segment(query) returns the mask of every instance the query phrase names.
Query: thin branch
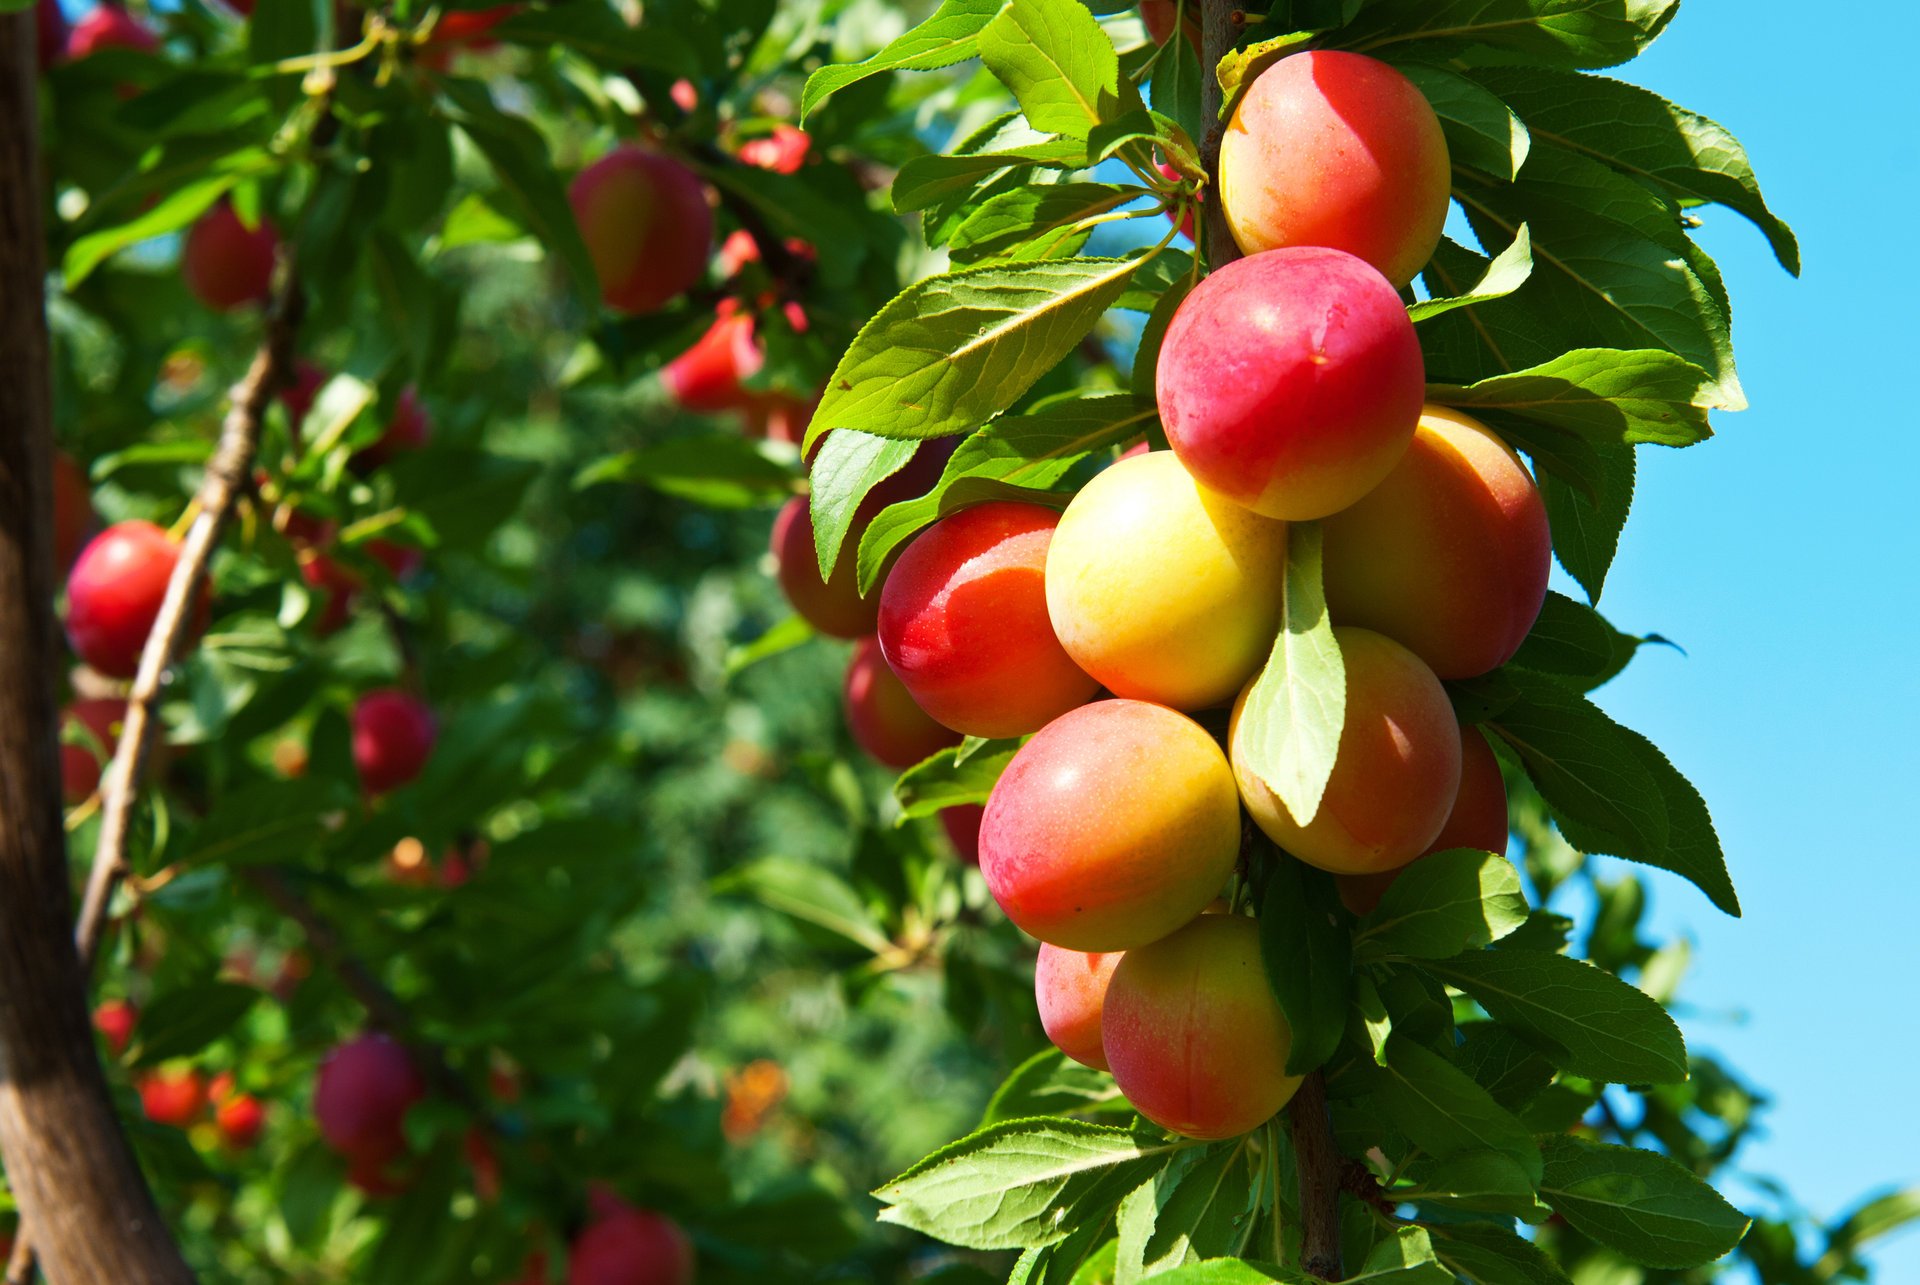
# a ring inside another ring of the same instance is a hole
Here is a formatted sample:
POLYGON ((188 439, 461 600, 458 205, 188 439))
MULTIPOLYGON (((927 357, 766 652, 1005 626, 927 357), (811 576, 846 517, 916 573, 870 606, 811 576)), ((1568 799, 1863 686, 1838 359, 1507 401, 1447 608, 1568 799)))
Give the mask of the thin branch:
POLYGON ((1308 1273, 1323 1280, 1338 1280, 1342 1275, 1338 1198, 1341 1185, 1341 1157, 1334 1143, 1323 1074, 1317 1070, 1306 1077, 1287 1110, 1295 1153, 1302 1234, 1302 1265, 1308 1273))
POLYGON ((265 337, 245 376, 237 386, 194 502, 198 512, 185 536, 159 612, 144 649, 128 698, 122 733, 101 785, 102 823, 75 935, 83 966, 90 969, 99 948, 114 891, 128 872, 127 848, 132 812, 154 747, 154 709, 170 666, 192 626, 214 548, 237 497, 249 486, 266 410, 274 395, 292 379, 295 340, 305 307, 296 269, 287 262, 269 314, 265 337))
POLYGON ((1201 159, 1209 180, 1202 205, 1202 242, 1210 271, 1242 257, 1227 222, 1219 182, 1219 159, 1225 124, 1220 118, 1224 98, 1216 70, 1221 59, 1234 48, 1240 33, 1237 8, 1226 0, 1200 0, 1202 23, 1202 56, 1201 107, 1206 136, 1201 141, 1201 159))

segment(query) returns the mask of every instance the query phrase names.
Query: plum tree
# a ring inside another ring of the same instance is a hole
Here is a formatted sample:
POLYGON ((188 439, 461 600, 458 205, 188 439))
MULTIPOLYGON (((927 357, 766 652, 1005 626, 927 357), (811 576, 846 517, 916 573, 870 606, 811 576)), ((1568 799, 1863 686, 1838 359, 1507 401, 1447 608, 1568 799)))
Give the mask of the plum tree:
POLYGON ((1035 997, 1040 1020, 1049 1039, 1063 1054, 1089 1067, 1107 1071, 1108 1063, 1102 1044, 1102 1016, 1108 983, 1123 956, 1120 952, 1088 953, 1067 950, 1042 942, 1038 950, 1035 968, 1035 997))
POLYGON ((1075 709, 1051 722, 1018 751, 992 789, 980 830, 980 867, 997 902, 1015 924, 1041 941, 1080 952, 1125 951, 1154 940, 1193 918, 1222 890, 1240 847, 1239 807, 1231 768, 1214 739, 1197 723, 1174 710, 1142 701, 1111 698, 1075 709))
POLYGON ((352 755, 363 787, 369 795, 382 795, 410 783, 422 772, 437 740, 437 723, 430 708, 416 697, 394 688, 369 691, 357 700, 352 715, 352 755))
POLYGON ((697 283, 705 272, 713 241, 713 217, 705 186, 696 174, 677 159, 635 144, 623 144, 587 167, 573 181, 568 192, 572 208, 597 273, 606 306, 627 314, 653 313, 697 283))
POLYGON ((1160 451, 1121 460, 1094 477, 1069 503, 1049 546, 1046 569, 1046 595, 1052 627, 1072 660, 1114 694, 1192 710, 1228 702, 1265 661, 1279 622, 1288 537, 1283 523, 1256 514, 1197 483, 1173 452, 1160 451))
POLYGON ((1346 712, 1333 767, 1317 812, 1302 826, 1270 787, 1248 768, 1241 733, 1247 692, 1237 701, 1229 737, 1240 794, 1256 824, 1280 846, 1305 863, 1336 873, 1374 873, 1400 867, 1427 850, 1447 820, 1461 785, 1461 735, 1447 693, 1433 672, 1410 651, 1380 634, 1351 626, 1333 629, 1346 671, 1346 712))
MULTIPOLYGON (((70 571, 67 583, 66 633, 73 651, 87 665, 109 677, 131 678, 137 669, 142 649, 158 615, 179 554, 178 546, 158 525, 134 519, 108 527, 85 546, 70 571)), ((202 616, 207 598, 204 586, 200 599, 202 616)))
POLYGON ((262 217, 256 226, 249 228, 229 201, 222 200, 196 221, 184 239, 181 254, 181 273, 188 289, 205 307, 223 312, 266 301, 269 295, 280 240, 271 222, 262 217))
POLYGON ((1388 64, 1352 52, 1316 50, 1284 57, 1263 71, 1240 98, 1220 142, 1220 189, 1226 220, 1240 249, 1249 253, 1295 246, 1321 246, 1345 251, 1367 261, 1396 288, 1407 285, 1428 260, 1439 240, 1450 198, 1451 166, 1446 140, 1435 112, 1414 84, 1388 64))
POLYGON ((897 768, 911 767, 943 747, 958 743, 960 735, 929 717, 914 701, 912 695, 888 667, 875 637, 869 636, 856 642, 842 689, 847 723, 855 740, 866 753, 882 764, 897 768))
POLYGON ((1287 247, 1231 262, 1202 280, 1179 306, 1167 330, 1157 361, 1158 402, 1169 442, 1198 482, 1269 517, 1297 520, 1325 517, 1360 499, 1393 469, 1413 436, 1424 398, 1424 364, 1418 339, 1396 290, 1368 264, 1337 249, 1287 247))
POLYGON ((603 1195, 597 1202, 596 1216, 576 1237, 569 1250, 567 1285, 691 1285, 695 1275, 695 1255, 692 1243, 674 1219, 654 1210, 637 1208, 603 1195))
MULTIPOLYGON (((1421 857, 1461 848, 1504 853, 1508 838, 1508 797, 1499 764, 1483 733, 1477 727, 1462 725, 1461 783, 1445 824, 1421 857)), ((1335 875, 1335 885, 1344 904, 1357 915, 1369 913, 1406 866, 1375 873, 1335 875)))
POLYGON ((425 1083, 408 1053, 388 1036, 368 1032, 337 1047, 322 1061, 315 1081, 312 1110, 323 1141, 331 1150, 367 1173, 377 1174, 406 1152, 407 1146, 403 1125, 408 1111, 425 1097, 425 1083))
POLYGON ((1293 1037, 1263 970, 1257 925, 1245 917, 1222 914, 1201 916, 1173 934, 1124 955, 1107 986, 1102 1023, 1103 1049, 1120 1090, 1140 1113, 1161 1126, 1188 1137, 1210 1139, 1234 1137, 1258 1127, 1289 1102, 1301 1080, 1284 1072, 1293 1037))
POLYGON ((959 511, 935 523, 908 545, 887 577, 881 595, 877 630, 886 660, 924 710, 944 725, 971 736, 1012 736, 1037 731, 1055 717, 1091 698, 1099 684, 1071 660, 1054 632, 1047 611, 1045 573, 1048 548, 1059 517, 1054 510, 1035 504, 1000 500, 959 511))
POLYGON ((64 801, 70 806, 85 802, 98 788, 104 767, 113 754, 126 712, 127 701, 116 697, 97 697, 75 700, 64 709, 62 718, 61 771, 64 801))
POLYGON ((1546 510, 1533 478, 1515 452, 1484 425, 1457 410, 1431 404, 1423 411, 1414 439, 1397 465, 1375 489, 1324 525, 1324 585, 1333 620, 1378 631, 1413 650, 1443 679, 1473 678, 1511 659, 1539 614, 1547 587, 1552 552, 1546 510))

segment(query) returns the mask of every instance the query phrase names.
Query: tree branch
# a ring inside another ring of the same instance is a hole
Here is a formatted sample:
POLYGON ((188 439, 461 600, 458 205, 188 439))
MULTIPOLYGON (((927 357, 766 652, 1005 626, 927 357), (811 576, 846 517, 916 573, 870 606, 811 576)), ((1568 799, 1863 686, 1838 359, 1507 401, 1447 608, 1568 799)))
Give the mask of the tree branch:
MULTIPOLYGON (((0 15, 0 890, 0 1145, 11 1193, 51 1278, 60 1282, 110 1281, 146 1285, 190 1285, 193 1277, 168 1232, 119 1124, 93 1042, 84 976, 72 934, 72 892, 62 819, 54 677, 61 661, 52 607, 56 583, 52 542, 50 358, 44 291, 46 273, 33 9, 0 15)), ((16 1256, 22 1277, 32 1272, 23 1251, 16 1256)))
POLYGON ((1334 1142, 1323 1074, 1318 1069, 1305 1078, 1287 1110, 1295 1154, 1303 1243, 1303 1268, 1322 1280, 1338 1280, 1343 1274, 1342 1267, 1338 1204, 1343 1162, 1334 1142))
POLYGON ((294 344, 305 304, 289 249, 268 319, 265 337, 245 376, 236 387, 216 445, 195 498, 196 515, 189 528, 128 696, 122 734, 101 782, 102 822, 76 932, 76 942, 84 968, 90 968, 97 954, 114 890, 128 872, 127 845, 133 806, 143 782, 154 739, 153 710, 168 671, 191 624, 219 534, 237 498, 249 484, 266 410, 272 398, 290 379, 294 368, 294 344))
MULTIPOLYGON (((1199 3, 1202 21, 1201 96, 1202 119, 1206 128, 1201 144, 1201 160, 1209 179, 1202 207, 1201 233, 1209 270, 1215 270, 1242 256, 1227 224, 1219 180, 1219 158, 1225 123, 1219 119, 1224 101, 1216 70, 1221 59, 1234 48, 1240 34, 1239 9, 1231 0, 1188 0, 1199 3)), ((1180 38, 1177 31, 1170 39, 1180 38)))

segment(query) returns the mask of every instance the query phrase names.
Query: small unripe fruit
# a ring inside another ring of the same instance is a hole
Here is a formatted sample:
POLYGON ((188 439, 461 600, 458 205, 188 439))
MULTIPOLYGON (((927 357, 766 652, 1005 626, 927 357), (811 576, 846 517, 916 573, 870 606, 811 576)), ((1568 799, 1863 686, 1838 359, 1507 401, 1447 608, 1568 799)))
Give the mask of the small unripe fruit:
POLYGON ((1125 955, 1108 985, 1103 1014, 1103 1047, 1119 1088, 1140 1113, 1163 1127, 1189 1137, 1212 1140, 1235 1137, 1257 1128, 1288 1103, 1301 1080, 1284 1072, 1293 1037, 1264 973, 1257 923, 1244 917, 1220 914, 1202 916, 1174 934, 1125 955))
MULTIPOLYGON (((1462 781, 1446 823, 1421 857, 1463 848, 1504 854, 1508 840, 1508 804, 1506 788, 1497 759, 1483 733, 1474 726, 1462 726, 1462 781)), ((1334 876, 1341 901, 1357 916, 1371 912, 1394 881, 1408 867, 1404 866, 1379 873, 1334 876)))
POLYGON ((599 1216, 577 1236, 569 1252, 567 1285, 692 1285, 695 1273, 695 1252, 689 1239, 675 1221, 660 1212, 623 1206, 602 1210, 599 1216))
POLYGON ((1113 973, 1123 957, 1120 953, 1091 954, 1062 949, 1043 942, 1036 958, 1035 983, 1036 1003, 1042 1025, 1051 1042, 1069 1058, 1096 1069, 1108 1070, 1108 1062, 1102 1046, 1102 1015, 1107 989, 1113 973))
POLYGON ((1158 939, 1197 915, 1217 896, 1236 862, 1240 844, 1239 804, 1229 764, 1211 735, 1190 719, 1163 706, 1116 698, 1083 706, 1051 722, 1019 750, 992 789, 980 831, 980 865, 992 894, 1013 922, 1034 937, 1059 947, 1084 952, 1125 951, 1158 939))
POLYGON ((1335 762, 1318 809, 1307 826, 1299 825, 1282 800, 1246 766, 1241 732, 1246 693, 1236 703, 1229 737, 1240 794, 1255 823, 1274 841, 1303 862, 1334 873, 1373 873, 1398 868, 1429 849, 1452 809, 1461 784, 1461 741, 1459 726, 1444 688, 1428 667, 1404 647, 1379 634, 1350 626, 1333 630, 1345 665, 1346 709, 1335 762))
POLYGON ((365 790, 372 795, 384 794, 414 781, 423 769, 437 740, 437 725, 431 710, 423 702, 397 689, 383 689, 364 694, 357 702, 352 716, 352 747, 355 764, 365 790))
POLYGON ((1047 616, 1045 581, 1047 550, 1059 515, 1044 506, 1015 502, 993 502, 957 512, 939 521, 909 544, 888 576, 881 595, 878 634, 887 661, 923 709, 940 723, 971 736, 1002 737, 1030 733, 1091 698, 1098 684, 1075 665, 1061 645, 1047 616))
POLYGON ((1290 246, 1323 246, 1354 254, 1372 265, 1396 288, 1407 285, 1427 262, 1439 240, 1450 200, 1451 169, 1447 143, 1434 110, 1416 86, 1390 65, 1356 53, 1315 50, 1284 57, 1262 72, 1242 96, 1222 138, 1219 169, 1223 209, 1236 242, 1248 254, 1290 246))
POLYGON ((131 1039, 138 1016, 138 1009, 130 1002, 123 999, 102 1001, 93 1012, 93 1024, 114 1056, 124 1053, 131 1039))
POLYGON ((1094 477, 1073 499, 1061 517, 1047 554, 1046 591, 1050 620, 1065 650, 1082 669, 1115 694, 1192 710, 1228 702, 1267 659, 1279 622, 1286 566, 1287 528, 1198 485, 1172 452, 1161 451, 1121 460, 1094 477))
POLYGON ((1158 401, 1168 440, 1198 482, 1268 517, 1305 521, 1338 512, 1371 491, 1396 465, 1413 437, 1425 395, 1424 362, 1415 332, 1395 289, 1366 263, 1335 249, 1298 248, 1269 251, 1232 262, 1202 280, 1175 312, 1156 365, 1158 401))
POLYGON ((187 1069, 173 1072, 155 1072, 142 1077, 137 1085, 144 1113, 156 1123, 177 1128, 188 1128, 198 1120, 207 1106, 207 1086, 198 1070, 187 1069))
MULTIPOLYGON (((180 549, 158 525, 138 520, 118 523, 104 530, 84 548, 69 574, 67 586, 66 635, 76 655, 89 666, 108 677, 132 678, 137 669, 142 651, 157 619, 180 549)), ((199 615, 204 617, 207 593, 202 583, 199 615)))
POLYGON ((652 313, 699 282, 712 251, 713 220, 704 185, 694 173, 679 161, 630 143, 614 150, 582 171, 570 186, 569 199, 599 278, 603 298, 610 309, 627 314, 652 313))
POLYGON ((1477 420, 1448 407, 1427 406, 1409 450, 1377 488, 1324 524, 1324 582, 1332 619, 1381 632, 1413 650, 1444 680, 1484 674, 1511 659, 1531 628, 1545 600, 1552 545, 1544 503, 1531 475, 1514 451, 1477 420))
POLYGON ((665 366, 661 374, 664 386, 677 403, 691 412, 709 414, 746 408, 755 400, 742 383, 764 365, 764 350, 758 338, 755 317, 729 300, 721 305, 717 318, 700 339, 665 366))
POLYGON ((115 752, 126 714, 127 702, 119 698, 91 698, 74 701, 63 711, 61 755, 63 799, 68 806, 78 805, 91 797, 98 788, 103 771, 115 752), (83 733, 74 733, 73 729, 84 729, 83 733))
POLYGON ((229 202, 222 200, 199 218, 187 234, 181 253, 181 271, 189 291, 206 307, 223 312, 268 299, 279 239, 271 223, 262 217, 257 228, 247 228, 229 202))
POLYGON ((236 1091, 232 1075, 224 1072, 214 1078, 210 1087, 209 1097, 214 1107, 214 1123, 223 1145, 233 1150, 248 1150, 256 1144, 265 1124, 265 1107, 254 1095, 236 1091))
POLYGON ((54 555, 56 572, 66 573, 80 550, 94 519, 86 474, 74 460, 62 451, 53 456, 52 491, 54 507, 54 555))
POLYGON ((869 636, 856 643, 846 676, 843 693, 847 724, 858 746, 878 762, 893 768, 908 768, 941 749, 959 742, 960 735, 934 721, 914 702, 912 696, 887 665, 876 638, 869 636))
POLYGON ((321 1064, 314 1089, 313 1110, 323 1140, 331 1150, 375 1173, 407 1150, 403 1124, 408 1110, 425 1096, 425 1084, 407 1053, 395 1042, 381 1034, 365 1034, 335 1048, 321 1064))

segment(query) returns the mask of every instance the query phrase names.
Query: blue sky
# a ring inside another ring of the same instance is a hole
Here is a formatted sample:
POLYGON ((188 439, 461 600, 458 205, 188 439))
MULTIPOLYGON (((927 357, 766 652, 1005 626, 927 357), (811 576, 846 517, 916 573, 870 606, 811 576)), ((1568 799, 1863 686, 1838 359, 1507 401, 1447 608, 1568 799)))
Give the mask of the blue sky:
MULTIPOLYGON (((1894 375, 1915 370, 1919 331, 1898 265, 1920 228, 1912 53, 1920 22, 1911 6, 1884 1, 1850 6, 1844 22, 1782 0, 1690 0, 1652 50, 1620 74, 1731 127, 1748 148, 1770 203, 1799 233, 1806 269, 1797 283, 1775 265, 1760 235, 1736 216, 1709 207, 1701 239, 1721 265, 1734 301, 1736 354, 1753 409, 1719 419, 1716 439, 1685 452, 1642 447, 1637 502, 1600 607, 1623 629, 1662 632, 1687 650, 1648 649, 1599 698, 1613 716, 1649 735, 1699 787, 1712 807, 1747 916, 1731 921, 1676 878, 1656 877, 1655 922, 1698 943, 1683 1020, 1695 1045, 1717 1051, 1775 1097, 1767 1139, 1747 1154, 1752 1168, 1782 1178, 1813 1213, 1833 1218, 1867 1188, 1920 1182, 1920 1137, 1910 1083, 1920 1041, 1905 983, 1920 963, 1914 905, 1920 894, 1920 843, 1905 813, 1920 801, 1920 754, 1908 725, 1920 715, 1920 675, 1911 652, 1920 616, 1920 523, 1916 523, 1914 414, 1894 375)), ((1920 1232, 1893 1237, 1874 1255, 1883 1282, 1920 1281, 1920 1232)))

